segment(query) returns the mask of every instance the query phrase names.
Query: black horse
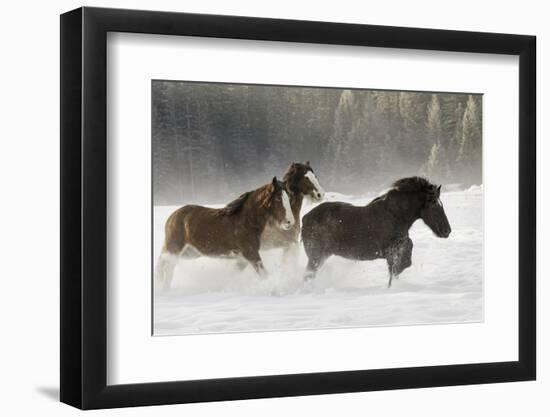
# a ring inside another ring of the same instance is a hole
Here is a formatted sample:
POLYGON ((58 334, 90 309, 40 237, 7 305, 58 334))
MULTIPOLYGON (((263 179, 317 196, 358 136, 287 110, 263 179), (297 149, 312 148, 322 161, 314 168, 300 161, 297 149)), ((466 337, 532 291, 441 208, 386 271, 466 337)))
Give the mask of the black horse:
POLYGON ((391 287, 393 277, 397 277, 402 271, 410 266, 413 244, 408 232, 413 223, 420 218, 427 224, 437 237, 446 238, 450 235, 451 229, 440 199, 440 187, 421 177, 408 177, 396 181, 390 190, 363 207, 358 207, 347 203, 337 202, 323 203, 312 210, 303 218, 302 237, 305 250, 309 260, 304 278, 305 280, 313 278, 326 259, 332 255, 337 255, 348 259, 363 260, 386 259, 389 271, 389 287, 391 287))

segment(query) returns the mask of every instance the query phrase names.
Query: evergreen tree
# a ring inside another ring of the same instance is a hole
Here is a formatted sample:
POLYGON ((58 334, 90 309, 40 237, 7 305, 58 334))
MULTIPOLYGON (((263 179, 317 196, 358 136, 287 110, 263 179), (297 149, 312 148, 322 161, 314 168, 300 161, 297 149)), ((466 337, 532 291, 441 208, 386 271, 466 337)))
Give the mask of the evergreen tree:
POLYGON ((427 107, 426 95, 412 92, 401 92, 399 96, 399 109, 402 121, 402 126, 403 148, 410 167, 413 172, 418 170, 425 162, 430 154, 432 143, 426 135, 426 105, 427 107))
POLYGON ((380 184, 388 182, 387 178, 391 175, 402 176, 405 166, 403 162, 405 158, 405 143, 402 130, 402 121, 399 109, 399 93, 392 91, 373 91, 371 94, 373 99, 374 107, 373 105, 371 127, 372 125, 371 146, 378 149, 378 175, 375 181, 380 184))
POLYGON ((330 169, 330 176, 328 180, 330 185, 333 186, 335 179, 343 175, 346 176, 349 171, 347 164, 349 161, 346 160, 348 144, 354 116, 354 93, 350 90, 343 90, 340 96, 338 105, 335 111, 334 118, 334 128, 327 147, 327 155, 331 162, 330 169))
POLYGON ((430 156, 425 170, 428 177, 432 180, 441 182, 446 180, 448 175, 448 159, 446 154, 444 133, 441 113, 441 109, 438 95, 432 93, 432 98, 427 110, 427 136, 431 144, 430 156))
POLYGON ((176 145, 174 131, 175 109, 174 84, 167 82, 160 82, 152 84, 158 88, 152 88, 152 98, 156 105, 152 107, 153 112, 152 117, 154 122, 152 139, 153 143, 152 151, 153 165, 153 173, 152 177, 154 190, 158 190, 159 194, 167 196, 175 194, 177 190, 175 189, 173 179, 175 173, 174 168, 176 164, 174 152, 176 145))
POLYGON ((448 147, 448 155, 450 167, 453 171, 457 164, 460 148, 462 140, 463 130, 463 123, 464 111, 463 107, 462 102, 458 102, 454 110, 454 129, 450 135, 450 139, 448 147))
POLYGON ((467 102, 462 122, 462 137, 458 157, 459 164, 469 181, 477 182, 481 181, 481 156, 482 151, 481 146, 481 115, 480 102, 481 98, 470 95, 467 102))
POLYGON ((291 162, 310 160, 326 189, 350 193, 360 193, 379 189, 397 178, 421 173, 438 182, 477 183, 481 182, 481 96, 477 95, 326 88, 309 88, 186 82, 152 81, 152 135, 153 181, 155 204, 178 204, 188 202, 226 201, 241 192, 254 188, 276 175, 280 177, 291 162))

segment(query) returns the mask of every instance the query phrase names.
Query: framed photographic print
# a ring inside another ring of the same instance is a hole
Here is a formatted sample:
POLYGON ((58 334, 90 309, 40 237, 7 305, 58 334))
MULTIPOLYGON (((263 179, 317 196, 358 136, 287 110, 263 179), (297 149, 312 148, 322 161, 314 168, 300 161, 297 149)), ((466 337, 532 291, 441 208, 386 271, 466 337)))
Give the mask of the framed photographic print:
POLYGON ((92 8, 81 8, 61 15, 61 401, 85 409, 533 380, 536 374, 535 37, 528 36, 242 17, 92 8))

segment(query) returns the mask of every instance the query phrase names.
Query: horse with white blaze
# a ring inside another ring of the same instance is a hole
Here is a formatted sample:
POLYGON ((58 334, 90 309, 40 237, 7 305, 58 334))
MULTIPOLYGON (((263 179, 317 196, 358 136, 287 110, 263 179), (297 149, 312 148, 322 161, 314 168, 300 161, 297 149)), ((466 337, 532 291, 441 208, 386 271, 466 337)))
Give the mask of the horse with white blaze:
POLYGON ((296 219, 291 208, 291 203, 284 184, 274 176, 272 182, 252 191, 247 192, 220 209, 211 208, 197 205, 187 205, 178 209, 170 215, 165 224, 165 236, 163 248, 156 265, 155 278, 165 289, 170 288, 174 270, 179 259, 193 259, 201 256, 225 258, 243 259, 252 266, 260 276, 266 276, 266 271, 259 253, 261 235, 267 224, 287 232, 295 227, 296 219))
POLYGON ((292 228, 285 230, 280 228, 275 224, 268 222, 261 236, 261 249, 283 248, 285 256, 299 247, 300 227, 300 214, 305 197, 309 198, 313 201, 322 201, 325 195, 325 191, 321 186, 315 173, 309 161, 305 163, 295 162, 291 163, 283 177, 283 183, 290 199, 290 205, 293 215, 296 220, 292 228))

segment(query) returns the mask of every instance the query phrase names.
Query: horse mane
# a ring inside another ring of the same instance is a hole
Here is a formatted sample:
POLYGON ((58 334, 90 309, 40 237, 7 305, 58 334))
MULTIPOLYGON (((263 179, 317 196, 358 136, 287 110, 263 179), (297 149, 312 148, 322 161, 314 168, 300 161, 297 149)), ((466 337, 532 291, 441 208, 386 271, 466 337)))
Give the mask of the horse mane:
POLYGON ((367 204, 368 205, 372 204, 378 201, 382 200, 386 197, 387 193, 376 197, 367 204))
POLYGON ((284 183, 287 183, 291 181, 296 173, 297 169, 296 170, 297 166, 296 163, 291 163, 289 166, 282 179, 284 183))
MULTIPOLYGON (((273 188, 271 183, 262 186, 257 189, 243 193, 239 197, 232 201, 228 203, 224 208, 218 209, 217 214, 220 216, 229 216, 234 215, 240 212, 246 203, 253 194, 255 199, 259 204, 259 206, 265 206, 268 202, 270 194, 273 188)), ((283 182, 279 181, 280 186, 284 189, 283 182)))
POLYGON ((224 207, 218 210, 218 214, 226 216, 233 215, 239 212, 242 208, 249 197, 254 191, 249 191, 242 194, 237 198, 229 203, 224 207))
POLYGON ((435 186, 429 181, 425 177, 413 176, 400 179, 394 182, 390 191, 394 190, 397 191, 410 193, 417 192, 422 192, 429 191, 435 186))
POLYGON ((426 178, 417 176, 413 176, 411 177, 407 177, 397 180, 391 184, 391 188, 384 193, 375 198, 366 205, 369 205, 384 200, 388 197, 393 195, 398 192, 406 193, 429 192, 434 186, 426 178))

